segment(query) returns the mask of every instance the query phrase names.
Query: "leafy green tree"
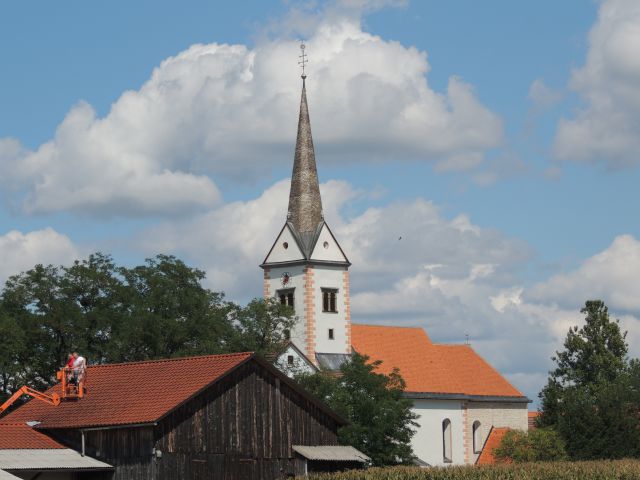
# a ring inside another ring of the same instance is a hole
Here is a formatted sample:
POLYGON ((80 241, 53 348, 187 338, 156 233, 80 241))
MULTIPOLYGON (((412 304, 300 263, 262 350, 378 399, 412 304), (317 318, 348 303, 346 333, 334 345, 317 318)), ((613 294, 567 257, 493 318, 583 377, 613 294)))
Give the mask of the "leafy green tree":
POLYGON ((252 351, 268 357, 283 351, 289 340, 289 335, 297 319, 293 314, 293 309, 289 306, 283 305, 274 298, 267 299, 254 299, 245 307, 237 307, 232 310, 230 316, 233 327, 233 333, 228 346, 231 351, 252 351))
POLYGON ((4 312, 0 310, 0 337, 2 344, 0 351, 0 404, 18 388, 20 388, 22 381, 21 376, 20 353, 25 349, 25 340, 24 333, 16 321, 4 312))
POLYGON ((381 361, 368 362, 368 357, 354 353, 350 361, 342 364, 339 375, 322 373, 302 375, 297 378, 306 388, 350 422, 339 430, 339 438, 342 443, 354 446, 369 456, 375 466, 412 462, 414 458, 410 443, 411 438, 416 431, 412 428, 418 425, 413 421, 418 417, 411 411, 412 401, 403 397, 405 384, 397 369, 388 375, 375 372, 381 361))
POLYGON ((585 315, 585 325, 571 328, 564 343, 564 350, 556 353, 556 367, 550 374, 548 382, 540 394, 542 411, 539 421, 540 426, 553 426, 565 441, 568 454, 577 459, 614 458, 640 455, 640 406, 638 361, 628 361, 627 354, 628 349, 625 339, 626 333, 621 332, 618 321, 610 321, 607 307, 600 300, 587 301, 581 312, 585 315))
POLYGON ((495 457, 503 461, 513 461, 517 463, 539 461, 556 461, 565 460, 567 456, 564 439, 557 432, 549 428, 540 428, 527 431, 511 430, 506 433, 501 442, 494 452, 495 457))
POLYGON ((189 355, 218 353, 228 350, 225 343, 231 334, 231 326, 227 316, 233 308, 224 299, 223 294, 210 291, 202 286, 205 275, 203 271, 188 266, 174 256, 160 255, 146 261, 144 265, 128 268, 121 267, 117 270, 124 280, 121 297, 126 313, 126 320, 114 334, 111 340, 111 358, 121 361, 128 361, 189 355))

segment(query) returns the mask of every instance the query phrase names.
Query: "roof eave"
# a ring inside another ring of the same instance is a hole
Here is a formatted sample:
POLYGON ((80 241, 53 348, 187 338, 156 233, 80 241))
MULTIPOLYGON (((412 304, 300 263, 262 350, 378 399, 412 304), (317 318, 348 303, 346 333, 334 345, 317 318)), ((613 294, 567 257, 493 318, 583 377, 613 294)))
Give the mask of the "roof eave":
POLYGON ((483 402, 497 402, 520 403, 531 403, 532 401, 528 397, 524 396, 494 395, 476 395, 457 393, 422 392, 405 391, 403 395, 405 398, 416 399, 425 399, 429 400, 433 399, 442 400, 461 400, 483 402))

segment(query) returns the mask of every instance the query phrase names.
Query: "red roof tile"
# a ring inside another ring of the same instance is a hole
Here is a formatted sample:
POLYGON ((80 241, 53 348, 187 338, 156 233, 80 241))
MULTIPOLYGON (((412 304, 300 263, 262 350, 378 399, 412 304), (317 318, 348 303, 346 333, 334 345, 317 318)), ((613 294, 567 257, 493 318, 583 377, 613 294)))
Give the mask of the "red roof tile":
POLYGON ((536 427, 536 422, 537 418, 540 414, 540 412, 536 411, 529 411, 528 414, 528 429, 535 429, 536 427))
POLYGON ((64 445, 60 444, 42 432, 35 430, 30 426, 24 423, 2 423, 0 426, 0 450, 9 449, 66 449, 64 445))
MULTIPOLYGON (((489 465, 497 463, 497 460, 494 456, 494 451, 500 444, 502 440, 509 428, 500 428, 492 427, 484 446, 483 449, 476 462, 477 465, 489 465)), ((508 459, 504 461, 508 463, 508 459)))
MULTIPOLYGON (((30 421, 39 421, 42 428, 76 428, 83 427, 148 423, 156 421, 237 366, 253 356, 252 352, 223 355, 214 355, 174 359, 91 366, 87 370, 87 395, 83 399, 76 401, 63 401, 57 406, 51 406, 33 399, 1 419, 0 424, 30 421)), ((49 392, 59 392, 60 386, 56 385, 49 392)))
POLYGON ((445 345, 432 343, 422 328, 415 328, 363 325, 352 324, 352 345, 357 352, 369 356, 371 360, 382 360, 380 371, 387 374, 396 366, 406 383, 406 391, 416 393, 457 394, 465 395, 523 397, 522 393, 515 388, 468 345, 445 345))

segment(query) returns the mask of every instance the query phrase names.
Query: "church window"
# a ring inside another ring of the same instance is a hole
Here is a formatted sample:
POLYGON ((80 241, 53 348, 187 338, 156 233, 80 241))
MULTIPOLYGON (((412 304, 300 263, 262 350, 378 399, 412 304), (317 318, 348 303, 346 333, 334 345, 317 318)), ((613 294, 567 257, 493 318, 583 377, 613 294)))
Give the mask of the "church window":
POLYGON ((442 423, 443 454, 443 459, 444 463, 452 463, 452 432, 451 423, 450 419, 445 419, 442 423))
POLYGON ((294 291, 293 289, 290 289, 286 290, 279 290, 278 293, 278 297, 282 305, 286 305, 291 307, 294 308, 294 291))
POLYGON ((473 438, 473 450, 475 454, 481 453, 482 447, 481 431, 480 429, 481 423, 477 420, 473 422, 472 430, 473 438))
POLYGON ((323 306, 323 312, 327 312, 336 313, 337 311, 337 289, 330 289, 322 288, 323 306))
POLYGON ((283 244, 282 244, 284 249, 288 249, 288 242, 283 242, 283 244))
POLYGON ((293 355, 288 355, 287 359, 287 363, 290 367, 291 366, 294 364, 294 359, 293 355))
POLYGON ((333 340, 334 338, 334 330, 335 329, 332 328, 328 329, 328 338, 329 340, 333 340))

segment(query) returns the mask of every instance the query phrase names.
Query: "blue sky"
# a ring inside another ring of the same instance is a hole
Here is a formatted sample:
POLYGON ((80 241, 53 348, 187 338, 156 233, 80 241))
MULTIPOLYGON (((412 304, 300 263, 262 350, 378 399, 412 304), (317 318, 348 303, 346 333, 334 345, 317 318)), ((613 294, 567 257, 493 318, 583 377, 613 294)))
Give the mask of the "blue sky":
POLYGON ((296 40, 308 39, 310 110, 326 210, 354 263, 355 320, 424 325, 436 340, 458 341, 470 332, 474 345, 532 397, 540 386, 554 349, 586 298, 603 297, 628 328, 635 353, 640 305, 634 274, 640 266, 640 238, 637 147, 640 134, 640 100, 632 87, 640 77, 640 61, 631 54, 640 42, 640 12, 632 0, 512 2, 347 0, 316 4, 295 2, 115 1, 105 3, 21 1, 0 5, 0 160, 4 197, 0 215, 0 243, 4 252, 1 278, 39 262, 64 263, 95 250, 111 252, 120 262, 135 263, 158 252, 175 253, 207 271, 211 286, 241 301, 261 293, 259 264, 282 220, 293 150, 299 87, 296 40), (395 253, 387 238, 410 235, 402 255, 395 253), (362 226, 375 214, 385 219, 374 235, 362 226), (520 339, 541 330, 524 356, 520 339), (134 179, 124 185, 121 176, 130 168, 134 179), (370 303, 372 296, 387 304, 370 303))

